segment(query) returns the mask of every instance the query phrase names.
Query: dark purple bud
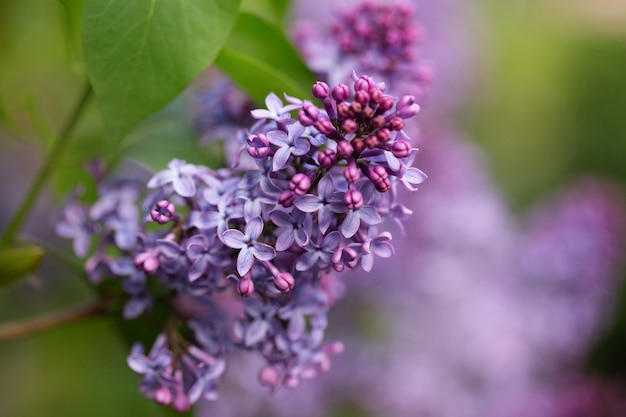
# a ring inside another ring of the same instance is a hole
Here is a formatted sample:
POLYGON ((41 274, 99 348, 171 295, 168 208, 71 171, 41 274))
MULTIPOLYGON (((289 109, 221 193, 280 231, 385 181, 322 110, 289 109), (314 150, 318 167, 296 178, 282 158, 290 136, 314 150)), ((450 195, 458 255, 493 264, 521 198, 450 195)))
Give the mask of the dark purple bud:
POLYGON ((294 288, 295 284, 294 277, 288 272, 281 272, 274 277, 274 284, 276 288, 282 292, 287 292, 294 288))
POLYGON ((353 148, 356 155, 360 155, 360 154, 366 147, 364 140, 360 138, 356 138, 351 141, 351 143, 353 148))
POLYGON ((247 150, 248 154, 254 158, 260 159, 266 157, 270 152, 269 140, 267 138, 264 134, 252 134, 247 136, 247 142, 248 146, 247 150))
POLYGON ((352 119, 345 119, 342 124, 342 130, 347 134, 356 132, 356 131, 358 127, 357 123, 352 119))
POLYGON ((337 155, 333 150, 329 149, 325 149, 325 150, 318 154, 318 161, 321 167, 327 169, 329 169, 334 166, 337 161, 337 155))
POLYGON ((314 127, 321 133, 325 135, 329 135, 331 133, 335 130, 332 124, 329 119, 321 118, 323 119, 319 119, 314 123, 314 127))
POLYGON ((368 92, 363 90, 360 90, 355 93, 355 100, 359 103, 363 105, 364 105, 368 104, 370 100, 370 96, 368 92))
POLYGON ((350 110, 355 114, 360 114, 362 111, 363 107, 359 102, 355 101, 353 101, 350 105, 350 110))
POLYGON ((148 251, 137 254, 134 259, 134 264, 138 270, 142 270, 149 274, 153 273, 157 270, 159 266, 159 262, 157 257, 152 251, 148 251))
POLYGON ((150 211, 150 215, 152 219, 156 222, 160 224, 165 224, 170 221, 174 217, 175 213, 175 205, 166 200, 162 200, 157 202, 154 208, 150 211))
POLYGON ((340 117, 344 118, 351 117, 351 114, 350 107, 347 103, 343 102, 337 105, 337 112, 340 117))
POLYGON ((386 122, 384 116, 380 115, 377 115, 372 119, 371 124, 373 128, 380 128, 384 126, 386 122))
POLYGON ((378 88, 376 86, 369 91, 370 99, 372 102, 377 103, 382 99, 383 95, 382 91, 378 88))
POLYGON ((378 108, 381 113, 383 113, 389 110, 393 107, 394 103, 394 99, 390 96, 385 95, 379 100, 379 104, 378 108))
POLYGON ((237 285, 237 291, 241 296, 246 297, 250 296, 254 291, 254 285, 253 281, 249 278, 243 278, 241 279, 240 279, 237 285))
POLYGON ((401 130, 404 126, 404 121, 401 117, 393 116, 389 121, 388 125, 391 130, 397 131, 401 130))
POLYGON ((375 185, 376 189, 380 192, 384 192, 388 191, 391 187, 387 171, 383 166, 378 165, 378 166, 371 167, 368 171, 367 175, 371 182, 375 185))
POLYGON ((335 86, 332 91, 332 97, 339 103, 341 103, 347 100, 350 96, 350 90, 348 86, 344 84, 340 84, 336 86, 335 86))
POLYGON ((294 202, 296 195, 291 191, 285 191, 279 196, 278 200, 278 204, 282 205, 283 207, 288 208, 292 206, 294 202))
POLYGON ((372 149, 376 147, 379 143, 379 140, 376 135, 371 135, 364 139, 365 146, 369 149, 372 149))
POLYGON ((401 97, 396 105, 396 115, 404 119, 410 118, 414 116, 418 113, 420 109, 419 105, 415 101, 415 97, 410 95, 406 95, 401 97))
POLYGON ((398 140, 393 143, 391 150, 394 156, 398 158, 404 158, 408 156, 409 156, 411 147, 408 141, 402 140, 398 140))
POLYGON ((266 387, 275 388, 279 385, 280 381, 280 373, 278 369, 274 366, 270 365, 267 365, 260 369, 258 376, 259 381, 261 385, 266 387))
POLYGON ((368 106, 366 106, 363 110, 362 114, 364 118, 368 118, 368 119, 372 117, 374 113, 374 109, 368 106))
POLYGON ((348 182, 353 183, 357 181, 360 177, 360 172, 358 168, 354 162, 350 162, 346 167, 344 171, 344 176, 348 182))
POLYGON ((357 190, 349 190, 344 194, 343 201, 346 206, 349 210, 359 209, 363 204, 363 197, 361 192, 357 190))
POLYGON ((391 133, 389 129, 385 128, 381 128, 376 134, 378 141, 384 143, 388 142, 391 138, 391 133))
POLYGON ((305 103, 298 113, 298 119, 300 123, 304 126, 309 126, 313 125, 319 116, 319 109, 310 103, 305 103))
POLYGON ((345 140, 341 140, 337 145, 337 155, 341 158, 347 159, 353 155, 353 147, 351 143, 345 140))
POLYGON ((304 195, 308 191, 311 186, 311 180, 306 174, 302 173, 298 173, 294 175, 289 183, 289 187, 291 191, 293 191, 295 195, 304 195))
POLYGON ((329 87, 326 83, 319 81, 312 86, 312 95, 318 99, 322 99, 328 97, 329 93, 329 87))

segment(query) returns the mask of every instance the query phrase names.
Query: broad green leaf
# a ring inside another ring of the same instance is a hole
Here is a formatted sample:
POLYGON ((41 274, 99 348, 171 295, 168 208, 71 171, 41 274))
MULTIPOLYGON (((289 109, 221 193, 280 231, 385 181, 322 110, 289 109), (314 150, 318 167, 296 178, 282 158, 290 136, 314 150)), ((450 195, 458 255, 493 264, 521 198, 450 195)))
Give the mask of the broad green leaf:
POLYGON ((85 0, 81 31, 89 74, 105 120, 110 129, 110 134, 115 140, 119 140, 139 123, 174 99, 199 73, 212 63, 221 47, 228 37, 238 14, 239 0, 186 0, 182 1, 164 0, 110 0, 106 2, 99 0, 85 0))
POLYGON ((316 80, 280 27, 252 14, 241 12, 231 35, 215 61, 217 66, 231 78, 258 103, 262 103, 267 94, 273 91, 280 96, 285 92, 300 98, 311 98, 310 87, 316 80))
POLYGON ((242 0, 241 11, 257 15, 275 24, 282 25, 288 10, 290 1, 288 0, 242 0))
POLYGON ((34 272, 39 266, 44 254, 44 250, 39 246, 28 244, 22 244, 13 246, 0 246, 0 286, 6 286, 34 272))

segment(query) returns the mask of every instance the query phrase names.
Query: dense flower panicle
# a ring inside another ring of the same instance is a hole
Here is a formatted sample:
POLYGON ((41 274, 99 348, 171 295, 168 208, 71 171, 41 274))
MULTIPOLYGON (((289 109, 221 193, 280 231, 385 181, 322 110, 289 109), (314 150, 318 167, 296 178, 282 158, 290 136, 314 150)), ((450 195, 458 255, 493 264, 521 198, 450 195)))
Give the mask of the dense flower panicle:
MULTIPOLYGON (((312 68, 327 77, 333 84, 343 81, 349 73, 349 68, 356 68, 366 73, 381 77, 394 84, 401 82, 412 88, 420 100, 424 94, 424 89, 434 78, 433 65, 429 62, 419 58, 418 47, 424 37, 424 28, 416 22, 412 5, 405 2, 393 4, 381 4, 370 1, 365 1, 336 14, 332 23, 324 25, 316 25, 315 31, 305 25, 299 25, 296 29, 296 41, 312 68)), ((313 93, 316 98, 326 90, 319 88, 313 93)), ((333 98, 341 94, 341 90, 332 90, 333 98)))
POLYGON ((76 240, 77 253, 85 256, 92 235, 98 237, 95 251, 86 263, 93 282, 100 282, 104 276, 119 277, 128 296, 123 313, 129 319, 148 313, 164 299, 173 306, 168 324, 147 357, 137 346, 129 357, 130 368, 144 375, 141 390, 147 397, 183 410, 200 398, 215 399, 228 352, 238 349, 258 352, 266 361, 259 374, 260 383, 273 389, 296 386, 304 379, 329 370, 330 356, 343 350, 340 342, 324 342, 328 311, 337 298, 336 290, 324 284, 337 271, 360 268, 369 272, 376 256, 387 258, 394 253, 391 234, 383 229, 385 219, 393 220, 398 213, 404 218, 405 210, 395 210, 398 185, 402 184, 412 190, 427 177, 421 170, 411 166, 417 150, 409 145, 403 122, 420 111, 412 96, 402 96, 398 99, 384 93, 384 86, 365 76, 352 75, 352 86, 341 84, 332 88, 320 81, 311 87, 320 105, 287 96, 287 104, 271 93, 266 100, 267 108, 250 112, 257 122, 239 137, 241 165, 216 171, 175 159, 148 181, 147 187, 154 190, 143 202, 144 216, 138 216, 139 187, 122 181, 101 185, 98 200, 90 209, 77 203, 68 206, 66 220, 59 225, 59 232, 76 240))

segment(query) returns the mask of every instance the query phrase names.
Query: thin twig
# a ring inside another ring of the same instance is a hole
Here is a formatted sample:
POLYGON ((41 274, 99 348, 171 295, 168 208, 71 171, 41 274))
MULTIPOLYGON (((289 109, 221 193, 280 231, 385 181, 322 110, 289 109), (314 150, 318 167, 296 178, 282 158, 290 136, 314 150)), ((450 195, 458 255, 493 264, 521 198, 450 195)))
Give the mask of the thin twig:
POLYGON ((43 314, 38 316, 6 323, 0 325, 0 342, 27 336, 46 330, 90 318, 103 316, 107 311, 105 304, 101 299, 88 304, 43 314))

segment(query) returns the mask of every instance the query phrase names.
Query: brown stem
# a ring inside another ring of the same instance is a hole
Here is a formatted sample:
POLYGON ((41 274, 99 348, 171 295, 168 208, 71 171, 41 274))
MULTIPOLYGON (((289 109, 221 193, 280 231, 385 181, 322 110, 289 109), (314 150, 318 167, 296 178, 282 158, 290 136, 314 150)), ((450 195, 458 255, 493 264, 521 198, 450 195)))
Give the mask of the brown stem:
POLYGON ((89 318, 103 316, 107 311, 105 304, 101 299, 90 303, 70 308, 63 310, 46 313, 38 316, 6 323, 0 325, 0 342, 32 335, 38 332, 79 321, 89 318))

